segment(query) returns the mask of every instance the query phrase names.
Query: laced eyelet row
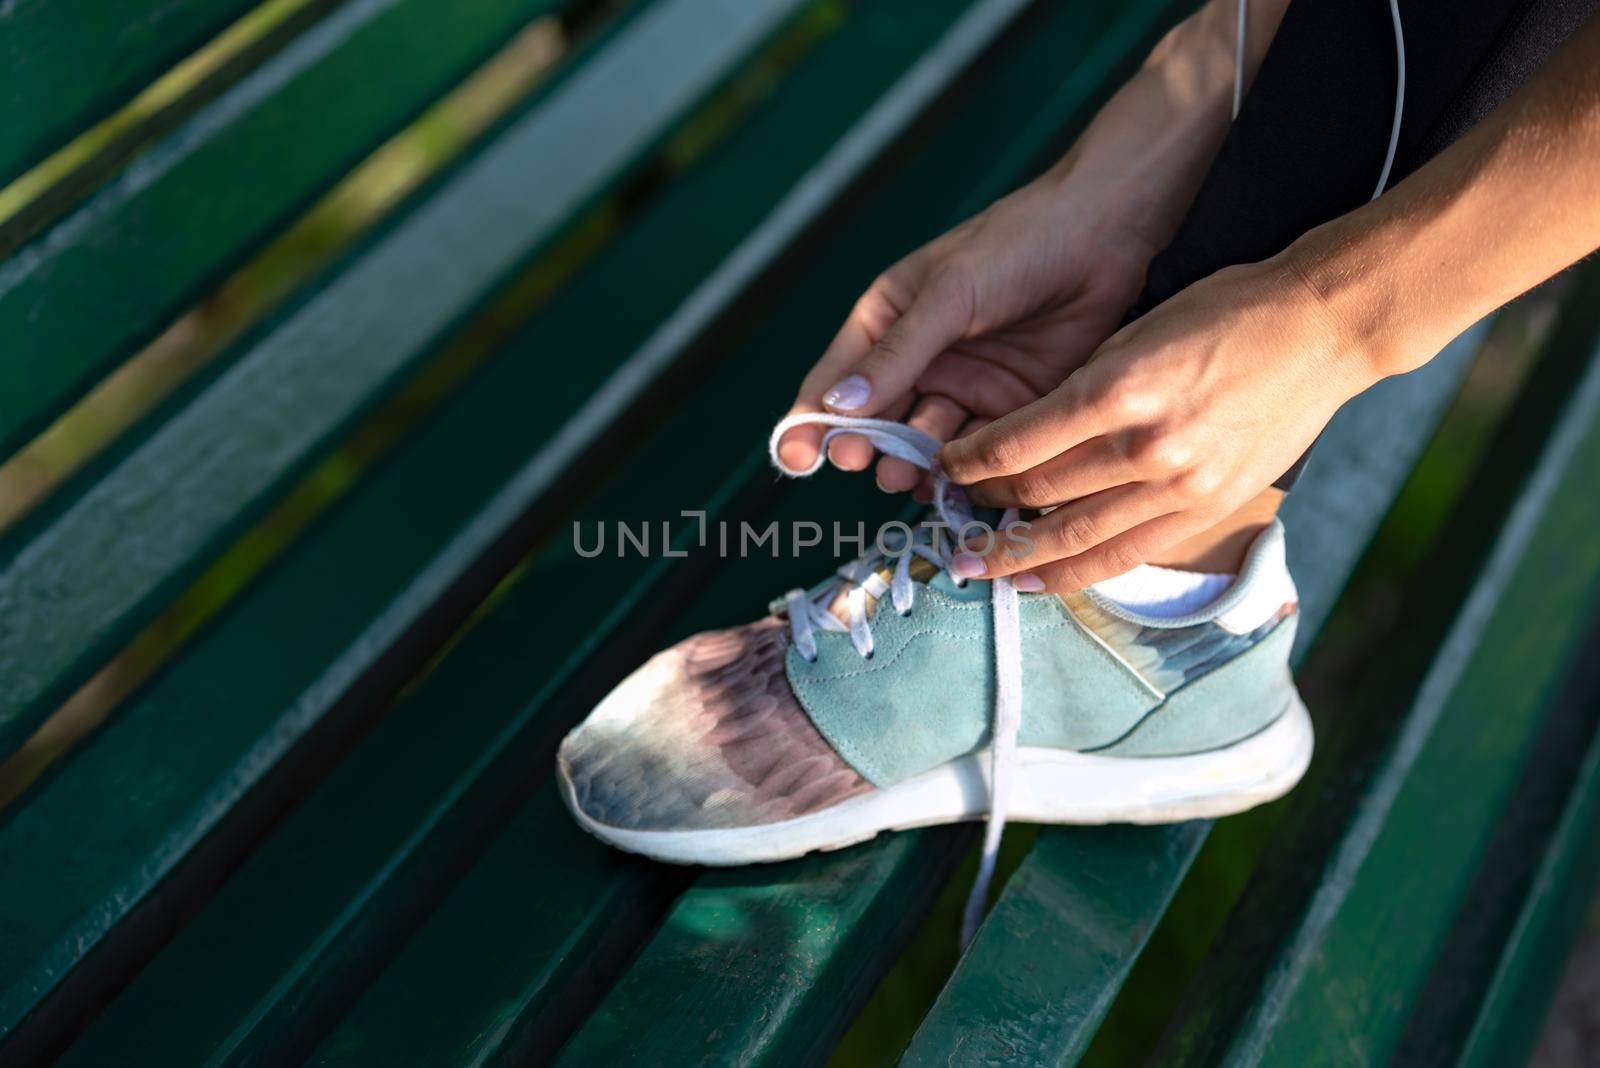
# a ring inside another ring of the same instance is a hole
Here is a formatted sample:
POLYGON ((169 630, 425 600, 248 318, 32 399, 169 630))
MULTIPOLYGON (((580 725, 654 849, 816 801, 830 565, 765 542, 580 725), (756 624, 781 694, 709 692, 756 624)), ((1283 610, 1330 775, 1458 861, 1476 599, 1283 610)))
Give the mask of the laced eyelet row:
MULTIPOLYGON (((1017 593, 1009 581, 1003 578, 991 582, 996 680, 991 739, 990 805, 978 872, 963 915, 963 945, 970 940, 980 920, 997 859, 1021 721, 1021 635, 1017 593)), ((812 474, 822 465, 822 454, 833 436, 843 433, 862 434, 878 449, 932 473, 934 510, 948 529, 961 530, 971 515, 935 459, 942 442, 918 429, 890 421, 819 413, 798 413, 781 420, 769 438, 769 454, 775 467, 792 478, 812 474), (785 431, 799 425, 827 426, 817 458, 807 470, 786 468, 777 451, 785 431)), ((847 633, 860 656, 870 661, 875 653, 867 612, 865 584, 875 576, 875 566, 884 554, 871 554, 838 571, 846 586, 830 583, 813 598, 803 590, 792 590, 786 597, 792 640, 802 657, 813 664, 818 659, 815 630, 847 633), (835 596, 845 589, 846 622, 830 610, 835 596)), ((965 589, 968 581, 951 571, 949 557, 926 544, 909 544, 895 566, 890 591, 896 612, 909 617, 916 596, 908 568, 912 555, 921 556, 943 569, 957 589, 965 589)), ((1002 520, 1002 527, 1016 520, 1016 511, 1011 509, 1002 520)), ((880 579, 873 587, 875 598, 883 595, 880 579)))

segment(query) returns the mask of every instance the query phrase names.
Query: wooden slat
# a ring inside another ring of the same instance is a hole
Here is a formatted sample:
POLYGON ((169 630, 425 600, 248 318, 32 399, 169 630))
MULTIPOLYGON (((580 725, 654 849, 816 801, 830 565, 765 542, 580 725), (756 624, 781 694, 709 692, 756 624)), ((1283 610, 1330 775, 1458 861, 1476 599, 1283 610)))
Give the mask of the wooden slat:
POLYGON ((1217 945, 1233 944, 1233 953, 1215 952, 1205 961, 1163 1051, 1164 1062, 1210 1063, 1232 1051, 1281 1059, 1287 1049, 1303 1055, 1314 1029, 1325 1049, 1347 1051, 1353 1060, 1383 1060, 1394 1047, 1513 786, 1520 756, 1542 728, 1546 707, 1588 616, 1600 571, 1600 550, 1578 533, 1594 506, 1589 469, 1600 435, 1588 406, 1600 403, 1600 367, 1589 367, 1600 330, 1600 274, 1588 271, 1565 303, 1556 333, 1454 524, 1428 587, 1430 596, 1405 626, 1411 642, 1395 651, 1393 669, 1372 672, 1356 695, 1362 714, 1328 719, 1305 794, 1294 797, 1217 945), (1326 1002, 1338 990, 1338 1009, 1326 1002))
MULTIPOLYGON (((1391 1062, 1397 1068, 1468 1062, 1487 1064, 1523 1064, 1537 1039, 1568 955, 1576 952, 1600 872, 1600 858, 1592 850, 1600 828, 1583 818, 1596 802, 1591 795, 1600 721, 1600 660, 1580 654, 1542 717, 1537 738, 1528 745, 1521 760, 1516 784, 1496 820, 1470 882, 1413 1001, 1391 1062)), ((1578 648, 1594 649, 1600 633, 1592 624, 1578 648)))
POLYGON ((682 897, 620 984, 553 1063, 572 1066, 640 1063, 643 1050, 661 1049, 662 1063, 690 1063, 709 1052, 731 1064, 821 1064, 957 862, 975 842, 970 828, 948 828, 883 837, 825 860, 802 860, 776 866, 754 878, 740 870, 706 874, 682 897), (866 892, 892 886, 895 892, 866 892))
MULTIPOLYGON (((1210 821, 1196 821, 1166 828, 1046 828, 1009 883, 906 1051, 903 1064, 935 1064, 959 1051, 974 1057, 1013 1049, 1052 1063, 1070 1063, 1082 1055, 1207 835, 1210 821), (1118 905, 1091 913, 1054 907, 1064 896, 1083 901, 1109 895, 1118 905), (1050 951, 1027 955, 1028 967, 1020 970, 1018 953, 1028 945, 1051 947, 1050 951)), ((1480 324, 1448 347, 1423 372, 1382 383, 1342 410, 1320 440, 1312 465, 1283 510, 1302 613, 1295 658, 1302 658, 1483 340, 1488 324, 1480 324)))
MULTIPOLYGON (((149 953, 170 913, 204 891, 189 885, 195 852, 247 849, 249 833, 236 806, 281 784, 262 783, 306 735, 348 715, 349 694, 399 683, 554 517, 535 507, 570 470, 583 479, 583 455, 661 373, 686 351, 865 170, 958 71, 900 80, 928 42, 965 4, 942 0, 909 19, 866 14, 824 47, 718 151, 678 181, 551 303, 513 344, 362 483, 174 665, 59 767, 0 828, 0 855, 28 858, 4 892, 0 970, 14 985, 0 1001, 9 1027, 43 1002, 102 940, 136 958, 149 953), (618 314, 618 292, 628 293, 627 314, 618 314), (583 353, 584 359, 551 359, 562 351, 583 353)), ((792 310, 781 350, 796 371, 829 329, 816 316, 792 310)), ((712 392, 690 440, 699 443, 719 412, 746 412, 745 440, 756 440, 766 416, 732 394, 712 392)), ((696 462, 663 505, 665 515, 711 495, 725 470, 696 462)), ((909 209, 878 224, 872 255, 888 255, 918 233, 923 222, 909 209)), ((823 297, 842 306, 868 268, 847 258, 831 267, 823 297)), ((607 607, 628 592, 626 584, 609 591, 588 571, 580 585, 555 599, 607 607)), ((761 359, 750 358, 739 389, 774 388, 761 359)), ((258 949, 269 955, 280 933, 259 916, 232 929, 273 933, 258 949)), ((239 978, 262 959, 266 969, 283 966, 234 946, 239 978)), ((580 647, 588 632, 575 626, 562 655, 580 647)), ((245 997, 259 996, 280 974, 271 970, 245 997)), ((516 686, 527 686, 527 662, 517 661, 516 686)), ((316 939, 285 936, 281 945, 304 947, 316 939)), ((216 996, 237 996, 237 988, 218 982, 216 996)))
POLYGON ((115 364, 153 336, 386 138, 393 134, 530 19, 565 6, 559 0, 352 0, 315 25, 142 157, 0 268, 0 333, 11 339, 0 373, 0 458, 54 418, 115 364))
POLYGON ((981 943, 973 944, 901 1058, 904 1064, 979 1063, 1014 1056, 1029 1064, 1072 1064, 1081 1056, 1095 1027, 1110 1008, 1130 968, 1178 887, 1170 872, 1187 870, 1205 839, 1207 826, 1202 820, 1162 827, 1106 827, 1040 837, 996 904, 981 943))
MULTIPOLYGON (((1551 999, 1562 979, 1566 963, 1578 943, 1592 909, 1594 890, 1600 879, 1600 738, 1591 741, 1559 821, 1545 845, 1542 858, 1516 922, 1497 959, 1494 974, 1477 1009, 1457 1063, 1466 1068, 1497 1068, 1502 1065, 1524 1063, 1535 1045, 1551 999)), ((1597 697, 1593 683, 1596 673, 1591 661, 1588 683, 1576 697, 1593 704, 1597 697)))
POLYGON ((307 1065, 333 1066, 417 1064, 440 1068, 488 1063, 540 1064, 592 1001, 596 987, 646 933, 688 871, 664 872, 650 862, 611 850, 582 832, 571 819, 553 783, 546 782, 475 864, 472 884, 451 896, 345 1021, 308 1057, 307 1065), (462 929, 483 935, 466 946, 453 940, 462 929), (452 965, 449 974, 428 970, 439 959, 452 965))
POLYGON ((1289 563, 1301 600, 1301 616, 1294 654, 1297 663, 1304 658, 1378 528, 1492 329, 1493 315, 1464 332, 1422 370, 1381 382, 1338 412, 1315 449, 1302 483, 1285 501, 1281 515, 1289 534, 1289 563))
POLYGON ((155 78, 257 4, 260 0, 19 0, 0 9, 0 67, 5 73, 5 91, 0 94, 0 186, 5 184, 93 122, 116 109, 155 78))
POLYGON ((428 199, 257 340, 194 401, 164 420, 93 484, 53 505, 0 572, 0 752, 12 750, 109 652, 156 612, 173 588, 204 565, 338 434, 373 405, 560 226, 646 155, 670 126, 799 6, 804 0, 659 0, 616 31, 533 109, 493 141, 428 199))

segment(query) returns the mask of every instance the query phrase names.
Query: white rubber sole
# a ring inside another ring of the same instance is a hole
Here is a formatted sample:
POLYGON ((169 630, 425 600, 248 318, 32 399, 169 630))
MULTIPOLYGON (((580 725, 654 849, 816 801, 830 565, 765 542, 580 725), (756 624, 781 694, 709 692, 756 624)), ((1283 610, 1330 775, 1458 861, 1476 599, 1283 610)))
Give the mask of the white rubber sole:
MULTIPOLYGON (((1267 728, 1233 745, 1199 754, 1171 757, 1110 757, 1042 747, 1019 747, 1007 818, 1019 822, 1086 825, 1117 823, 1159 824, 1234 814, 1280 797, 1297 783, 1311 760, 1314 733, 1307 712, 1299 701, 1267 728)), ((986 750, 952 761, 888 788, 859 795, 827 809, 787 820, 745 827, 679 831, 632 831, 599 823, 582 812, 564 775, 557 774, 566 804, 589 834, 621 849, 671 863, 724 866, 791 859, 813 851, 838 849, 864 841, 880 833, 987 817, 989 756, 986 750)))

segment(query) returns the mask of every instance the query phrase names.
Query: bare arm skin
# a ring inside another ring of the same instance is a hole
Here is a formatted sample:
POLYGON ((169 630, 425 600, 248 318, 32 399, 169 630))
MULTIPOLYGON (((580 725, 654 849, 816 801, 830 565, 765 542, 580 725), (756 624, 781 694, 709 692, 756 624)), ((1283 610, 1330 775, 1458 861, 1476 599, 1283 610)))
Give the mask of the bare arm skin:
MULTIPOLYGON (((830 391, 845 379, 855 382, 855 397, 840 395, 826 407, 848 414, 903 419, 945 441, 1041 397, 1077 368, 1112 334, 1142 286, 1147 263, 1174 233, 1229 125, 1234 73, 1236 0, 1211 0, 1158 44, 1137 74, 1112 97, 1064 158, 1044 175, 892 266, 869 287, 800 389, 792 411, 820 412, 830 391)), ((1253 0, 1246 75, 1252 77, 1289 0, 1253 0)), ((784 437, 784 461, 803 469, 814 459, 822 432, 800 427, 784 437)), ((830 457, 842 468, 860 470, 871 462, 874 450, 860 437, 842 437, 830 444, 830 457)), ((880 483, 889 490, 910 490, 920 476, 903 461, 884 459, 877 470, 880 483)))
POLYGON ((1600 247, 1600 19, 1591 19, 1528 84, 1464 138, 1375 201, 1310 232, 1275 258, 1225 270, 1196 283, 1108 340, 1084 366, 1046 397, 944 448, 945 468, 985 504, 1043 506, 1067 502, 1034 524, 1035 551, 1024 560, 997 552, 983 561, 985 575, 1031 572, 1055 592, 1079 588, 1151 560, 1252 501, 1307 448, 1340 405, 1379 379, 1421 366, 1471 322, 1600 247))
POLYGON ((1281 257, 1314 290, 1378 378, 1420 367, 1467 325, 1600 247, 1600 19, 1591 19, 1528 85, 1447 152, 1372 204, 1311 232, 1281 257))

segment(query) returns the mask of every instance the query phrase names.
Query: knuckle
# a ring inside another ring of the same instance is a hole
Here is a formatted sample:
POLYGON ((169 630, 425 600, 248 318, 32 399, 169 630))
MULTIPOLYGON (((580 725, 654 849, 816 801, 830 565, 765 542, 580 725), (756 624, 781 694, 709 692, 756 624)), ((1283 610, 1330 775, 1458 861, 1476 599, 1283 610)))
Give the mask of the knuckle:
POLYGON ((877 276, 867 292, 886 304, 895 312, 903 311, 913 298, 915 289, 910 279, 915 276, 915 262, 909 258, 877 276))
POLYGON ((1094 383, 1093 376, 1080 371, 1070 375, 1046 395, 1057 402, 1058 406, 1069 409, 1094 407, 1098 402, 1101 388, 1094 383))
POLYGON ((1131 459, 1143 468, 1166 472, 1178 472, 1188 467, 1193 459, 1193 450, 1179 437, 1169 432, 1157 430, 1134 436, 1130 444, 1131 459))
POLYGON ((1159 435, 1151 445, 1151 461, 1162 471, 1180 471, 1188 467, 1194 459, 1193 451, 1187 443, 1171 435, 1159 435))
POLYGON ((901 363, 906 359, 900 330, 891 329, 879 340, 865 361, 869 369, 888 368, 901 363))
POLYGON ((941 471, 954 482, 961 485, 972 484, 975 480, 967 476, 973 468, 973 460, 971 444, 964 439, 959 438, 945 444, 935 458, 935 469, 941 471))
POLYGON ((1178 476, 1177 487, 1180 493, 1193 500, 1208 500, 1213 497, 1221 490, 1223 481, 1221 473, 1210 465, 1200 464, 1185 470, 1178 476))
POLYGON ((1001 545, 994 548, 985 558, 989 571, 995 574, 1011 574, 1027 568, 1026 554, 1020 554, 1011 546, 1001 545))
POLYGON ((1116 458, 1122 462, 1131 465, 1138 466, 1141 461, 1140 449, 1143 443, 1142 438, 1138 434, 1124 433, 1110 434, 1107 439, 1116 458))
POLYGON ((1114 570, 1116 574, 1122 574, 1132 570, 1144 563, 1144 558, 1135 545, 1125 542, 1106 546, 1104 563, 1106 567, 1114 570))
POLYGON ((1064 593, 1080 590, 1089 584, 1081 568, 1074 564, 1064 563, 1054 568, 1047 580, 1047 584, 1052 592, 1064 593))
POLYGON ((888 329, 910 305, 916 291, 901 275, 901 270, 898 266, 878 276, 854 303, 851 316, 872 336, 876 336, 888 329))
POLYGON ((1098 406, 1108 415, 1116 419, 1133 420, 1141 419, 1151 413, 1155 407, 1154 398, 1148 391, 1135 383, 1123 380, 1113 382, 1103 387, 1097 399, 1098 406))
POLYGON ((851 312, 851 317, 858 328, 865 332, 868 337, 877 336, 891 324, 899 313, 875 286, 858 299, 851 312))
POLYGON ((1015 499, 1022 506, 1032 508, 1046 507, 1060 502, 1051 480, 1045 476, 1035 475, 1026 475, 1015 478, 1013 485, 1015 499))
POLYGON ((1099 543, 1098 525, 1091 517, 1079 514, 1067 517, 1060 526, 1058 535, 1062 548, 1070 555, 1076 555, 1099 543))
POLYGON ((992 435, 975 444, 975 457, 985 469, 995 471, 1010 471, 1016 456, 1015 446, 1006 437, 999 435, 992 435))

